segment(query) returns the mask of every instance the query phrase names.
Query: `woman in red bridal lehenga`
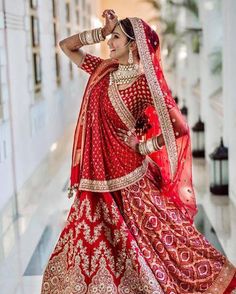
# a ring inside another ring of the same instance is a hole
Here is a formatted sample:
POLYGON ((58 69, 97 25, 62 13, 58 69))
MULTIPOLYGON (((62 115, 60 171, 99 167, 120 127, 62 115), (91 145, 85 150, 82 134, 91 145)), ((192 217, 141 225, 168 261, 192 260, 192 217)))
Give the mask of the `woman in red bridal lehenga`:
POLYGON ((159 40, 157 34, 142 19, 130 18, 120 21, 111 9, 103 12, 106 22, 104 28, 72 36, 60 42, 60 46, 66 55, 90 76, 84 95, 79 117, 75 132, 72 156, 71 182, 69 194, 75 196, 67 221, 48 263, 43 276, 42 293, 76 294, 89 293, 153 293, 181 294, 186 293, 233 293, 235 286, 235 267, 204 238, 194 227, 193 218, 196 213, 196 209, 191 172, 191 153, 189 129, 171 95, 162 72, 159 40), (104 39, 109 34, 110 59, 105 60, 84 52, 78 49, 83 45, 104 39))

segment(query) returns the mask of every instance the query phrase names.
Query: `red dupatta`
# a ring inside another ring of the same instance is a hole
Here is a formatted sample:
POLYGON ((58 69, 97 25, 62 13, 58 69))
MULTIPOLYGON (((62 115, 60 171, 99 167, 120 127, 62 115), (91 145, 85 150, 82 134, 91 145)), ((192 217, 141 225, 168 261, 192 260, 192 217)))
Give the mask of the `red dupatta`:
POLYGON ((80 111, 77 123, 75 130, 73 143, 72 154, 71 172, 70 179, 70 185, 68 189, 68 197, 71 198, 78 190, 80 179, 80 169, 82 162, 83 150, 83 146, 86 127, 86 117, 87 107, 89 102, 90 96, 91 91, 96 84, 106 75, 117 67, 117 62, 112 60, 105 60, 101 62, 101 63, 95 71, 90 77, 87 84, 83 97, 80 111))
POLYGON ((149 110, 149 119, 152 127, 147 136, 153 136, 162 133, 165 143, 165 147, 150 156, 160 168, 163 180, 163 184, 162 189, 166 196, 172 198, 187 217, 192 221, 197 211, 195 197, 192 182, 192 160, 190 138, 190 132, 188 126, 184 136, 176 138, 170 115, 170 111, 176 111, 180 120, 184 120, 172 96, 167 84, 162 70, 160 52, 160 46, 159 39, 156 33, 149 25, 139 18, 130 18, 133 28, 138 49, 140 60, 152 95, 155 112, 149 110), (175 105, 174 109, 169 110, 167 105, 170 100, 175 105))
MULTIPOLYGON (((142 20, 138 18, 130 18, 133 27, 141 63, 151 92, 155 109, 155 116, 151 112, 150 121, 152 128, 148 135, 151 136, 162 133, 165 141, 165 147, 151 155, 152 158, 160 168, 163 180, 163 184, 162 189, 167 197, 172 197, 175 202, 186 215, 192 221, 196 211, 195 197, 192 185, 192 163, 189 128, 185 135, 176 139, 167 104, 167 100, 173 100, 169 89, 165 80, 161 66, 159 40, 157 34, 142 20)), ((75 132, 72 156, 72 162, 69 193, 68 197, 73 196, 73 191, 78 191, 79 183, 80 165, 82 161, 86 115, 87 106, 90 98, 90 93, 92 89, 104 76, 117 67, 117 62, 110 60, 106 60, 102 62, 91 76, 88 82, 83 99, 80 113, 75 132)), ((180 112, 176 105, 174 111, 180 112)), ((181 119, 185 119, 180 114, 181 119)))

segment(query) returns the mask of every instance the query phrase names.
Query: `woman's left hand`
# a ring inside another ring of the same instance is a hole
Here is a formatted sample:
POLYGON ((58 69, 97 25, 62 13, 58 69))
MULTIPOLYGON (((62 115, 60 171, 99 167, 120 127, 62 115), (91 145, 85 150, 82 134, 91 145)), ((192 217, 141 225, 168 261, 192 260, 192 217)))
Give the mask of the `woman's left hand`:
POLYGON ((139 141, 136 134, 135 135, 135 130, 127 131, 122 129, 118 129, 118 133, 117 133, 121 140, 123 140, 125 143, 127 145, 135 151, 137 152, 138 150, 137 146, 138 146, 139 141))

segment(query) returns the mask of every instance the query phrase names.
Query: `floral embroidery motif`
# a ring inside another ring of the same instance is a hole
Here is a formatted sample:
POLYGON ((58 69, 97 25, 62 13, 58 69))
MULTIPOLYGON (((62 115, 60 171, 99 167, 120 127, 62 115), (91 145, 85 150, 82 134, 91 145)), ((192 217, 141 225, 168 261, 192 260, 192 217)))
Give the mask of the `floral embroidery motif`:
POLYGON ((75 264, 73 268, 71 268, 67 271, 66 266, 67 268, 67 259, 66 254, 68 251, 68 244, 66 244, 63 252, 49 261, 48 266, 48 271, 45 272, 44 279, 42 287, 42 293, 47 294, 57 293, 64 294, 69 294, 74 293, 79 294, 83 294, 87 293, 87 286, 85 282, 84 276, 81 272, 80 265, 80 259, 78 255, 75 259, 75 264))
POLYGON ((134 294, 197 293, 214 294, 223 293, 235 273, 235 268, 228 262, 226 258, 214 249, 206 240, 189 222, 171 200, 161 193, 156 184, 154 179, 150 180, 149 169, 147 175, 134 184, 118 192, 112 193, 97 193, 83 191, 75 198, 64 229, 50 259, 44 274, 42 289, 42 294, 51 294, 56 293, 65 294, 104 293, 134 294))
POLYGON ((82 195, 75 199, 68 217, 66 225, 63 231, 45 271, 43 279, 42 289, 41 294, 48 294, 58 293, 63 294, 83 294, 87 293, 110 294, 136 293, 143 294, 164 294, 156 279, 147 266, 136 243, 132 238, 125 224, 120 215, 117 206, 111 197, 106 204, 101 197, 97 202, 97 206, 92 203, 94 195, 91 197, 82 195), (78 227, 81 222, 89 224, 91 234, 93 228, 94 235, 90 235, 91 240, 87 240, 87 228, 82 225, 78 227), (102 224, 104 230, 99 237, 101 239, 94 238, 96 229, 102 224), (111 231, 109 225, 114 228, 118 228, 111 231))
POLYGON ((92 282, 89 286, 89 289, 88 289, 90 293, 103 294, 115 294, 117 293, 117 289, 113 281, 113 278, 106 267, 106 262, 104 257, 103 256, 100 260, 100 267, 97 272, 95 276, 93 277, 92 282))

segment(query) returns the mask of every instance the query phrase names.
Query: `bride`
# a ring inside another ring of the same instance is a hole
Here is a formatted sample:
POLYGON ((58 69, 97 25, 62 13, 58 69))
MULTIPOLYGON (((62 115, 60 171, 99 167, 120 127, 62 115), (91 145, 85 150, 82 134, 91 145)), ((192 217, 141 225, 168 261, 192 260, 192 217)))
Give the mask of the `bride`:
POLYGON ((90 75, 84 94, 81 108, 74 136, 69 194, 75 197, 64 228, 52 253, 44 273, 41 293, 77 294, 88 293, 153 293, 181 294, 186 293, 233 293, 236 286, 235 267, 204 238, 194 227, 193 218, 197 211, 191 175, 192 164, 189 129, 172 97, 164 77, 161 64, 159 38, 147 23, 138 18, 127 18, 119 21, 113 10, 106 10, 102 13, 105 20, 105 27, 79 33, 60 41, 61 50, 80 68, 90 75), (107 43, 110 50, 110 59, 105 59, 83 52, 80 47, 104 41, 109 34, 110 38, 107 43))

